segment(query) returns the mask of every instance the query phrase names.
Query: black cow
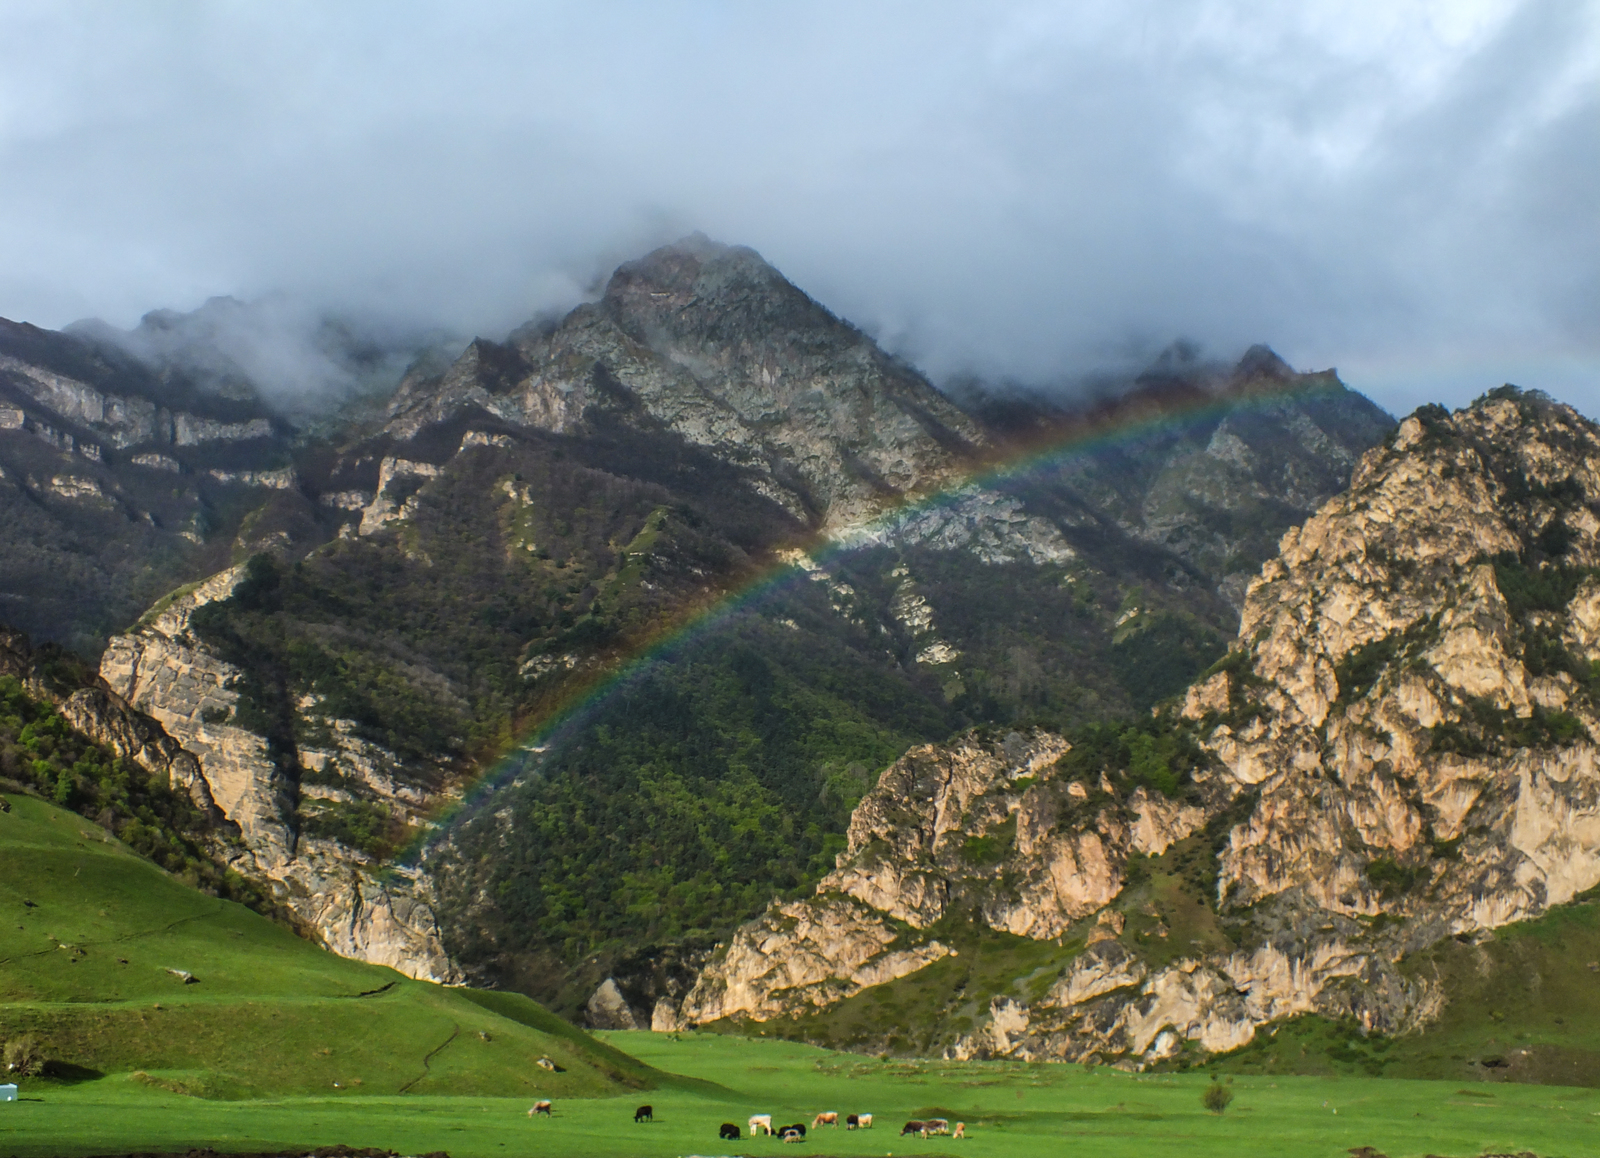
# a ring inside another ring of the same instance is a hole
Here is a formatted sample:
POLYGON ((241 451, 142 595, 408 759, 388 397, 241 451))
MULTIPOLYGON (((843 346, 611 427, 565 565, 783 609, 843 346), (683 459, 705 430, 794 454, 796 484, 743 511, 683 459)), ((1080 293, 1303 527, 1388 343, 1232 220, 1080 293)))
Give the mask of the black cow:
POLYGON ((804 1138, 807 1133, 807 1127, 802 1123, 796 1123, 791 1125, 782 1127, 779 1130, 780 1135, 784 1133, 793 1132, 798 1133, 800 1137, 804 1138))
POLYGON ((926 1125, 923 1121, 913 1120, 906 1123, 903 1127, 901 1132, 901 1136, 905 1136, 908 1134, 924 1134, 926 1131, 926 1125))
POLYGON ((723 1123, 719 1129, 719 1138, 722 1140, 738 1140, 742 1137, 740 1127, 732 1123, 723 1123))
POLYGON ((642 1105, 637 1108, 634 1115, 634 1121, 637 1123, 641 1121, 653 1121, 653 1106, 649 1105, 642 1105))
POLYGON ((859 1115, 852 1113, 847 1115, 846 1122, 847 1129, 856 1129, 859 1125, 859 1115))

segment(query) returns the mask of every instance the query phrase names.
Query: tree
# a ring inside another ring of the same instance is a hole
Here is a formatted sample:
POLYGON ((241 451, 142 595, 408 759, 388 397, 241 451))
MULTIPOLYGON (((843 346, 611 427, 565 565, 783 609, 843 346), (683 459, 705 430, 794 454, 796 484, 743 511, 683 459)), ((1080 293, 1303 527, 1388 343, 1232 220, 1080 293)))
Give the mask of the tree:
POLYGON ((1218 1115, 1222 1114, 1234 1098, 1233 1090, 1214 1079, 1207 1087, 1202 1096, 1202 1101, 1206 1109, 1218 1115))

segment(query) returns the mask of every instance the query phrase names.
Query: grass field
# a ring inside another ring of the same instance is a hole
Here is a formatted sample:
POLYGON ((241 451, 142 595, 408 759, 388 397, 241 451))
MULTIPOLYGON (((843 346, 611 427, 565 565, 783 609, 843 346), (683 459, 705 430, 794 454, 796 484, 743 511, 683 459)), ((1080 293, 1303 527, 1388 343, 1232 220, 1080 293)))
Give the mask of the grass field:
POLYGON ((332 955, 238 905, 206 896, 176 881, 82 819, 34 798, 14 795, 0 827, 0 1041, 33 1034, 57 1070, 81 1076, 139 1073, 142 1087, 227 1099, 269 1094, 452 1093, 591 1097, 655 1084, 656 1075, 522 997, 443 988, 332 955), (535 1063, 546 1056, 566 1072, 549 1072, 535 1063), (194 975, 187 984, 170 969, 194 975))
MULTIPOLYGON (((85 1155, 212 1147, 225 1152, 345 1144, 391 1148, 403 1154, 601 1156, 718 1154, 925 1155, 956 1151, 982 1158, 1076 1155, 1340 1155, 1367 1145, 1393 1157, 1531 1151, 1543 1157, 1600 1154, 1600 1090, 1477 1080, 1519 1076, 1594 1083, 1589 1054, 1572 1052, 1594 1036, 1600 925, 1594 904, 1573 906, 1474 946, 1450 942, 1419 964, 1462 988, 1435 1036, 1383 1044, 1356 1038, 1309 1018, 1214 1066, 1237 1096, 1225 1115, 1205 1113, 1199 1100, 1211 1071, 1142 1075, 1056 1064, 919 1062, 837 1053, 767 1035, 634 1033, 588 1036, 518 995, 441 988, 330 955, 239 906, 201 895, 128 852, 91 824, 37 799, 16 796, 0 820, 0 1039, 35 1033, 56 1065, 55 1077, 22 1080, 22 1101, 0 1104, 0 1156, 85 1155), (874 1113, 874 1131, 819 1130, 798 1148, 763 1138, 721 1143, 717 1126, 766 1111, 779 1123, 810 1120, 820 1110, 874 1113), (932 1114, 968 1123, 968 1140, 898 1138, 899 1123, 932 1114), (1392 1060, 1431 1058, 1448 1081, 1399 1080, 1392 1060), (1486 1048, 1503 1050, 1503 1066, 1450 1076, 1486 1048), (525 1111, 540 1096, 556 1100, 555 1118, 531 1120, 525 1111), (648 1101, 657 1120, 636 1126, 632 1109, 648 1101), (567 1071, 553 1074, 532 1063, 550 1056, 567 1071)), ((1024 976, 1049 975, 1061 947, 1006 944, 993 970, 975 953, 971 985, 1009 984, 1017 952, 1035 953, 1024 976)), ((905 1009, 866 1009, 866 1021, 916 1017, 917 990, 889 992, 905 1009)))
POLYGON ((723 1154, 920 1155, 957 1153, 975 1158, 1056 1158, 1063 1154, 1098 1156, 1339 1156, 1369 1145, 1392 1157, 1532 1151, 1542 1158, 1600 1154, 1600 1092, 1516 1084, 1462 1088, 1450 1083, 1364 1078, 1234 1078, 1234 1104, 1221 1117, 1203 1111, 1199 1096, 1209 1077, 1201 1073, 1148 1076, 1051 1064, 883 1062, 792 1043, 703 1034, 659 1035, 642 1032, 608 1035, 611 1042, 656 1067, 698 1079, 623 1097, 557 1100, 553 1119, 528 1119, 528 1100, 426 1095, 283 1098, 233 1102, 184 1097, 119 1076, 74 1084, 24 1083, 23 1101, 0 1105, 0 1155, 83 1155, 210 1146, 238 1150, 333 1144, 374 1145, 413 1155, 443 1149, 456 1158, 719 1155, 723 1154), (873 1131, 815 1130, 800 1147, 760 1138, 721 1143, 716 1127, 768 1111, 777 1123, 810 1119, 819 1110, 874 1113, 873 1131), (969 1139, 897 1137, 904 1119, 934 1113, 968 1123, 969 1139), (646 1100, 656 1108, 654 1123, 634 1125, 632 1109, 646 1100))

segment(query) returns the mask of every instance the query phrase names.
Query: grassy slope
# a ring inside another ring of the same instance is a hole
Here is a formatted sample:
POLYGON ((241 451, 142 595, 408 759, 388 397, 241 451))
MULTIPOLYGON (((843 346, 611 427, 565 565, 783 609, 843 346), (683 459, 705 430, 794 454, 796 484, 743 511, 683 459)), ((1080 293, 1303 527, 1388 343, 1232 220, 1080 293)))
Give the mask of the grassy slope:
POLYGON ((331 955, 240 906, 190 890, 77 816, 30 797, 13 796, 0 824, 0 1038, 32 1031, 61 1070, 82 1074, 145 1072, 149 1083, 214 1096, 344 1090, 351 1092, 595 1096, 652 1084, 651 1071, 525 1003, 501 1011, 494 1003, 331 955), (532 1064, 547 1055, 567 1070, 557 1075, 532 1064), (198 979, 186 985, 168 970, 187 970, 198 979))
POLYGON ((0 1152, 22 1156, 128 1152, 135 1149, 183 1150, 204 1143, 226 1150, 331 1144, 374 1145, 414 1154, 443 1148, 456 1158, 517 1154, 570 1158, 707 1154, 919 1155, 958 1152, 971 1158, 1057 1158, 1061 1155, 1124 1156, 1164 1153, 1235 1158, 1295 1155, 1332 1158, 1369 1144, 1393 1158, 1532 1150, 1544 1158, 1595 1153, 1600 1147, 1600 1092, 1523 1085, 1459 1091, 1458 1084, 1381 1079, 1235 1077, 1233 1106, 1221 1118, 1202 1111, 1199 1097, 1208 1077, 1200 1073, 1138 1077, 1103 1068, 1014 1063, 881 1062, 792 1043, 697 1034, 661 1035, 640 1032, 605 1036, 647 1063, 703 1080, 626 1096, 555 1103, 554 1118, 529 1120, 526 1099, 415 1097, 290 1098, 244 1103, 188 1099, 118 1078, 23 1092, 27 1100, 0 1108, 0 1152), (772 1138, 719 1142, 717 1125, 769 1111, 777 1122, 808 1121, 817 1111, 873 1112, 877 1124, 871 1132, 813 1131, 805 1146, 792 1149, 772 1138), (969 1140, 900 1138, 897 1127, 909 1117, 933 1113, 968 1123, 969 1140), (632 1111, 643 1100, 655 1106, 654 1123, 634 1125, 632 1111))
POLYGON ((1434 980, 1449 997, 1441 1016, 1422 1033, 1391 1039, 1362 1039, 1352 1027, 1314 1018, 1300 1018, 1221 1061, 1223 1068, 1242 1073, 1366 1073, 1457 1081, 1538 1082, 1600 1087, 1600 899, 1585 897, 1532 921, 1501 927, 1480 945, 1448 939, 1409 959, 1404 966, 1412 976, 1434 980))

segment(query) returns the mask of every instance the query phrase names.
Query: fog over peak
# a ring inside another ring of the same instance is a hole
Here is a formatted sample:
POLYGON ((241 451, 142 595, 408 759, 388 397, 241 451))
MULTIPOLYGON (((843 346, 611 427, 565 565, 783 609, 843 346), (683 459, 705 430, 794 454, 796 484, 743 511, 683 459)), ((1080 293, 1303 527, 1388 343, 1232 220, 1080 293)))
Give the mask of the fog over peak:
POLYGON ((1216 0, 1171 3, 595 4, 96 5, 14 0, 0 16, 0 314, 52 327, 90 316, 127 330, 157 306, 192 312, 214 297, 235 297, 311 344, 234 342, 287 396, 327 378, 315 338, 327 317, 364 318, 384 333, 502 334, 531 317, 592 297, 613 266, 694 231, 753 248, 802 288, 941 380, 961 373, 1049 386, 1148 360, 1179 335, 1226 359, 1265 341, 1299 369, 1331 367, 1394 411, 1435 399, 1458 404, 1505 379, 1540 388, 1600 414, 1600 216, 1593 211, 1600 136, 1600 3, 1565 0, 1425 0, 1265 6, 1216 0))

